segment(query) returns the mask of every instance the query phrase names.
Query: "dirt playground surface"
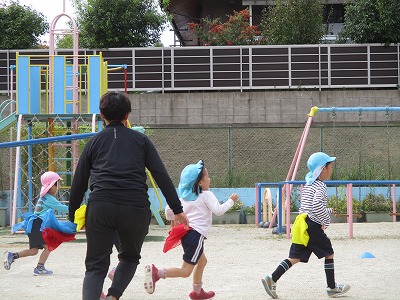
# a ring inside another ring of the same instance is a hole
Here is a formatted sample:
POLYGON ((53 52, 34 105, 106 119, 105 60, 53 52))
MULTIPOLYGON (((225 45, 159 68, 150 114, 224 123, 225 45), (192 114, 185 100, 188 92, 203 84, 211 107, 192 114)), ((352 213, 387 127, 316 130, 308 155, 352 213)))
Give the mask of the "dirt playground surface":
MULTIPOLYGON (((261 283, 261 278, 274 270, 279 263, 287 257, 290 243, 285 234, 281 236, 270 233, 271 229, 256 228, 251 225, 214 225, 205 244, 205 251, 208 261, 203 278, 205 290, 212 290, 216 292, 215 300, 247 300, 270 299, 261 283)), ((389 299, 394 300, 400 299, 400 222, 395 223, 354 223, 354 238, 349 240, 349 229, 347 224, 332 224, 326 232, 332 241, 335 252, 335 269, 337 282, 343 282, 351 285, 351 290, 340 299, 389 299), (375 258, 359 258, 363 252, 370 252, 375 258)), ((58 300, 81 299, 81 291, 85 268, 84 261, 86 249, 85 236, 79 233, 75 242, 64 243, 50 255, 46 267, 55 273, 50 276, 33 276, 33 269, 36 265, 39 256, 19 259, 14 263, 9 271, 0 268, 0 299, 43 299, 58 300)), ((192 289, 191 277, 161 280, 156 285, 156 292, 152 295, 147 294, 143 288, 144 266, 152 263, 160 267, 179 267, 182 262, 182 248, 174 249, 165 254, 161 251, 168 229, 152 225, 142 251, 142 259, 134 278, 121 298, 136 300, 156 299, 171 300, 188 299, 188 295, 192 289)), ((286 273, 278 282, 277 289, 279 299, 328 299, 325 291, 326 281, 323 267, 324 261, 312 256, 308 264, 297 264, 286 273)), ((16 251, 27 248, 28 237, 23 235, 10 235, 3 229, 0 244, 2 254, 6 249, 16 251)), ((117 265, 117 255, 113 252, 111 266, 117 265)), ((110 285, 110 281, 106 277, 104 287, 105 292, 110 285)))

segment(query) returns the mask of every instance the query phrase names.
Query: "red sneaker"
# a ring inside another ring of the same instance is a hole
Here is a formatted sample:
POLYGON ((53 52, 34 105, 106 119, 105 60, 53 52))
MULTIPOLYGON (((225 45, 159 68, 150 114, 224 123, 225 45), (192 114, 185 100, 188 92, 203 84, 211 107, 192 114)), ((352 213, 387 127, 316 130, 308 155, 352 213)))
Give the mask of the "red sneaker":
POLYGON ((145 266, 145 276, 144 287, 148 294, 153 294, 155 290, 155 284, 160 278, 158 275, 158 270, 153 263, 150 267, 150 265, 145 266))
POLYGON ((215 296, 215 292, 212 291, 206 292, 202 289, 201 289, 200 293, 195 293, 197 292, 193 291, 189 294, 189 298, 191 299, 198 300, 211 299, 215 296))

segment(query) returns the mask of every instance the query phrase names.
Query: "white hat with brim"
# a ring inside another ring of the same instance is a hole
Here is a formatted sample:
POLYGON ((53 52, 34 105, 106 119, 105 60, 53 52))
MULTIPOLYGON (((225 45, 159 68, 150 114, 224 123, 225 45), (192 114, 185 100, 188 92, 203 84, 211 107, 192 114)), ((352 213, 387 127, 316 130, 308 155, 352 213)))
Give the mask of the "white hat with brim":
POLYGON ((318 152, 313 154, 308 158, 307 165, 309 171, 306 176, 305 179, 308 185, 310 185, 318 178, 321 173, 323 168, 327 163, 332 162, 336 160, 336 157, 331 157, 325 153, 323 152, 318 152))
POLYGON ((42 197, 47 194, 51 187, 53 187, 55 183, 59 180, 63 180, 62 179, 57 173, 50 171, 46 172, 41 176, 41 181, 42 185, 40 193, 40 197, 42 197))
POLYGON ((194 185, 196 182, 200 173, 203 169, 204 165, 202 160, 201 160, 196 164, 192 164, 188 165, 182 170, 178 187, 178 193, 180 198, 184 200, 191 201, 195 201, 198 197, 198 192, 196 195, 196 193, 193 189, 194 185))

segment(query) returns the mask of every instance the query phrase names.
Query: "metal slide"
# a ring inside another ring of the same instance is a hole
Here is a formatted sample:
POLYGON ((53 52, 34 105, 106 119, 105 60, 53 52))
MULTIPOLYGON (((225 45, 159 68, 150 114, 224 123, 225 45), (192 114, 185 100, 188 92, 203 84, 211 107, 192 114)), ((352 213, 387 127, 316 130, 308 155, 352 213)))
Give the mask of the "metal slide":
POLYGON ((3 118, 3 115, 7 107, 10 107, 12 111, 12 105, 15 105, 15 101, 11 99, 7 99, 9 100, 6 100, 0 104, 0 133, 5 130, 9 128, 11 126, 16 123, 17 119, 17 116, 14 110, 14 112, 11 112, 3 118))

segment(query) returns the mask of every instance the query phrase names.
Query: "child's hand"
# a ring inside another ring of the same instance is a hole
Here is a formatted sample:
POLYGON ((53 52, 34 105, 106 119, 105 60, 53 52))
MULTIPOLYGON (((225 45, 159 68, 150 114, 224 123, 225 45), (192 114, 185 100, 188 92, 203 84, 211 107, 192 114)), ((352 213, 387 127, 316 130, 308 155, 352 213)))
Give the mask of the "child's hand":
POLYGON ((170 223, 171 221, 170 225, 172 229, 173 228, 179 225, 179 222, 175 220, 171 220, 170 223))
POLYGON ((239 198, 237 194, 235 193, 233 193, 229 198, 233 200, 235 202, 239 200, 239 198))

